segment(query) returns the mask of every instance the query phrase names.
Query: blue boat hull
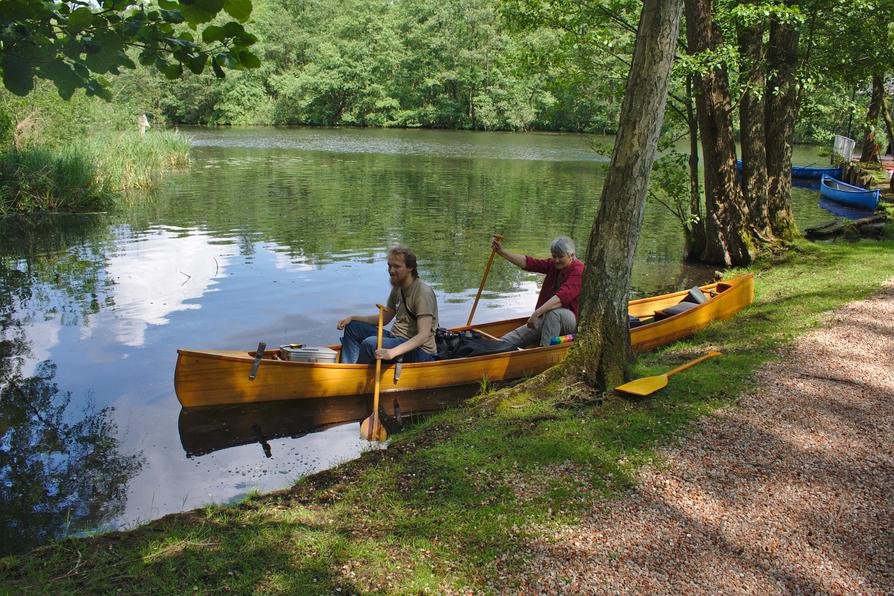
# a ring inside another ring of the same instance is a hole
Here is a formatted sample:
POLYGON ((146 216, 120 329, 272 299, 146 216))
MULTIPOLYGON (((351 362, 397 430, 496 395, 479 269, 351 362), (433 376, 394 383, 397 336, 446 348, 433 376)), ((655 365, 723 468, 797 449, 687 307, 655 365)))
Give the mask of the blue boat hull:
POLYGON ((821 180, 820 190, 821 196, 836 202, 858 208, 868 210, 875 210, 878 204, 880 193, 879 189, 869 190, 860 188, 845 183, 828 176, 823 176, 821 180))
POLYGON ((839 167, 825 167, 803 166, 792 166, 792 175, 794 178, 813 179, 819 180, 824 176, 828 176, 834 178, 841 178, 842 169, 839 167))
MULTIPOLYGON (((792 166, 791 172, 793 178, 800 179, 819 180, 824 176, 829 176, 833 178, 840 178, 842 171, 841 167, 827 167, 805 166, 792 166)), ((740 173, 742 170, 742 161, 737 159, 737 168, 740 173)))

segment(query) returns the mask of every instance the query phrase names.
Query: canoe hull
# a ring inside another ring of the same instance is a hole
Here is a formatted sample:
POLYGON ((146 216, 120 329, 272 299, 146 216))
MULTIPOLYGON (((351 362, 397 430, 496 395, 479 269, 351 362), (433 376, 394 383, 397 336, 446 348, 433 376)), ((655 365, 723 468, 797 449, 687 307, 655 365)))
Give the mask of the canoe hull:
MULTIPOLYGON (((841 177, 842 171, 841 167, 798 166, 793 165, 791 168, 791 174, 792 178, 803 180, 814 180, 818 181, 824 176, 829 176, 835 178, 841 177)), ((742 160, 737 160, 737 170, 741 173, 743 168, 743 164, 742 160)))
MULTIPOLYGON (((295 399, 362 395, 374 392, 374 367, 360 364, 316 364, 273 360, 274 351, 266 352, 255 379, 249 380, 249 373, 255 356, 254 352, 200 350, 179 350, 175 376, 175 389, 180 403, 187 408, 295 399)), ((380 390, 384 393, 427 389, 479 383, 483 380, 502 381, 536 375, 560 362, 573 344, 560 344, 511 352, 451 360, 404 364, 399 379, 395 380, 395 365, 384 365, 380 390)), ((751 274, 730 281, 702 286, 703 292, 716 291, 717 295, 708 302, 678 315, 631 329, 631 343, 635 351, 642 352, 686 337, 715 321, 730 318, 753 301, 753 278, 751 274)), ((640 317, 649 316, 656 310, 676 304, 687 294, 683 291, 658 297, 630 301, 629 314, 640 317)), ((499 336, 525 323, 525 317, 473 326, 493 336, 499 336)))
POLYGON ((849 206, 867 210, 875 210, 878 204, 880 196, 879 189, 869 190, 850 185, 825 175, 821 180, 820 190, 821 196, 833 201, 849 206))
POLYGON ((825 176, 836 178, 841 176, 842 170, 840 167, 826 167, 804 166, 791 166, 792 178, 820 180, 823 176, 825 176))

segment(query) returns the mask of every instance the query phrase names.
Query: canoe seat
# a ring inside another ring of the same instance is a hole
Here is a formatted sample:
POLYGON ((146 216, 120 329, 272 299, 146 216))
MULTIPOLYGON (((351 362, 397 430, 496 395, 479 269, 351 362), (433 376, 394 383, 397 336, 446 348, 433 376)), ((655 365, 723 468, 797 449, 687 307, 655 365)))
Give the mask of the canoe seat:
POLYGON ((684 301, 675 305, 659 310, 655 311, 654 318, 655 321, 659 321, 692 309, 700 305, 693 302, 684 301))
POLYGON ((699 304, 704 304, 710 300, 701 290, 698 286, 693 286, 688 292, 687 296, 681 301, 684 302, 699 304))

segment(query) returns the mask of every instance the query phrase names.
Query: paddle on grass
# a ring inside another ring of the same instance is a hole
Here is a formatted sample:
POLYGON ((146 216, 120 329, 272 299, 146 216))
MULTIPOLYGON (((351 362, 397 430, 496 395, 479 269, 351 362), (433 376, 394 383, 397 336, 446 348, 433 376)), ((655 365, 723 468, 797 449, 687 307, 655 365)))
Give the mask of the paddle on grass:
MULTIPOLYGON (((372 441, 384 442, 387 438, 387 433, 379 418, 379 399, 382 363, 382 359, 376 359, 375 382, 374 389, 373 410, 372 415, 361 422, 360 429, 360 434, 362 438, 372 441)), ((377 350, 382 348, 383 324, 383 315, 386 307, 378 303, 379 314, 378 319, 377 344, 377 350)))
POLYGON ((693 366, 703 361, 716 356, 720 356, 722 352, 712 351, 707 354, 671 370, 664 374, 637 379, 613 388, 617 391, 628 394, 639 396, 647 396, 667 386, 669 377, 693 366))
MULTIPOLYGON (((467 326, 471 325, 474 314, 487 278, 497 250, 492 250, 477 293, 467 322, 467 326)), ((503 236, 499 234, 494 234, 494 237, 501 241, 503 240, 503 236)))

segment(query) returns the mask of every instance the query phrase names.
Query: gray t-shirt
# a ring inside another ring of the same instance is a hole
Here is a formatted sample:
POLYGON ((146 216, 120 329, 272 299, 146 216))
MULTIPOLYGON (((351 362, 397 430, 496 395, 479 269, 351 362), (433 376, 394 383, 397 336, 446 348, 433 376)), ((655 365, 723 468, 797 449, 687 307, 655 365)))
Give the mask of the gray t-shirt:
POLYGON ((391 330, 393 336, 404 339, 410 339, 418 334, 417 317, 428 315, 432 317, 431 326, 431 334, 426 342, 421 346, 423 350, 431 354, 436 353, 435 331, 438 325, 438 311, 436 298, 433 289, 417 278, 407 289, 393 288, 387 302, 387 307, 396 311, 391 330))

